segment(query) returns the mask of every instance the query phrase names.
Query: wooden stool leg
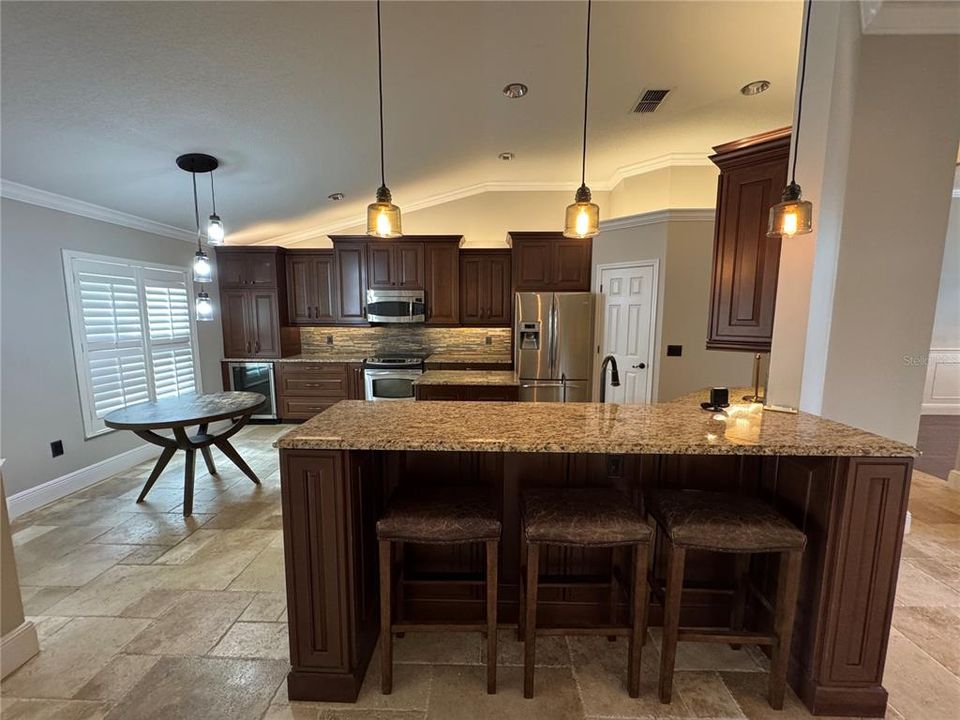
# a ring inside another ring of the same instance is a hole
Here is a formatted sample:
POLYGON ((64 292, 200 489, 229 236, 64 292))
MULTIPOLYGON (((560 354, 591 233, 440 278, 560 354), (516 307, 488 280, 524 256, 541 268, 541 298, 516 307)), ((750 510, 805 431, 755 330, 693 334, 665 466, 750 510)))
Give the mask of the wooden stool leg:
POLYGON ((380 615, 381 628, 380 632, 381 654, 381 693, 386 694, 392 693, 392 643, 391 620, 392 563, 391 542, 387 540, 379 540, 380 599, 381 608, 380 615))
POLYGON ((678 636, 685 557, 685 549, 674 545, 670 538, 665 538, 667 547, 668 556, 663 629, 663 638, 661 650, 661 662, 659 682, 659 698, 661 703, 671 703, 672 685, 678 636))
POLYGON ((498 587, 498 541, 486 541, 486 562, 487 566, 486 581, 487 627, 487 693, 496 694, 497 670, 497 609, 498 587))
POLYGON ((648 605, 647 580, 646 576, 648 547, 648 543, 638 543, 634 549, 633 588, 632 593, 632 629, 629 642, 628 677, 628 690, 630 697, 639 697, 642 651, 645 639, 644 635, 646 628, 646 617, 648 605))
POLYGON ((780 561, 774 623, 775 644, 773 650, 769 682, 769 703, 774 710, 781 710, 783 706, 787 671, 789 663, 791 642, 799 585, 802 560, 802 550, 780 553, 780 561))
MULTIPOLYGON (((611 563, 609 581, 609 622, 610 626, 615 626, 617 622, 618 584, 616 571, 619 554, 619 547, 615 546, 611 548, 611 563)), ((606 638, 611 642, 616 642, 616 635, 611 635, 606 638)))
MULTIPOLYGON (((749 570, 751 556, 747 554, 738 554, 734 556, 735 566, 735 587, 732 601, 730 626, 731 630, 738 631, 743 630, 747 594, 749 570)), ((739 650, 742 645, 734 643, 729 646, 734 650, 739 650)))
POLYGON ((520 530, 520 572, 518 592, 518 598, 519 604, 518 617, 517 640, 521 642, 525 641, 525 617, 526 613, 525 596, 525 579, 527 563, 527 547, 523 526, 520 530))
POLYGON ((536 543, 531 544, 527 543, 527 552, 526 573, 527 579, 525 612, 524 643, 524 670, 523 689, 525 698, 532 698, 534 693, 534 680, 536 633, 536 616, 538 597, 539 554, 540 545, 536 543))

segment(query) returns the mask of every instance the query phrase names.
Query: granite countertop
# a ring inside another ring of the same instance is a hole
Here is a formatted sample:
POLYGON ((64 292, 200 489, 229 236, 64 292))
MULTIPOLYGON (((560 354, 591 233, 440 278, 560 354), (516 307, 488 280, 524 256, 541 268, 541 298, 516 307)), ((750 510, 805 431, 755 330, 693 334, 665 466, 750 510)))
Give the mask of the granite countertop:
POLYGON ((761 405, 733 404, 724 414, 701 410, 698 403, 666 403, 654 405, 625 405, 592 403, 472 402, 385 402, 341 401, 280 438, 275 446, 284 449, 334 449, 655 454, 847 456, 884 457, 916 457, 918 453, 913 447, 807 413, 791 414, 763 412, 761 405))
POLYGON ((452 363, 469 364, 473 363, 484 364, 502 364, 509 365, 514 361, 510 355, 496 354, 483 354, 482 352, 470 353, 461 352, 457 353, 449 352, 451 353, 434 353, 427 357, 425 362, 430 363, 452 363))
POLYGON ((414 381, 414 386, 519 386, 518 376, 512 371, 505 371, 431 370, 426 372, 414 381))
POLYGON ((222 362, 270 362, 274 363, 283 362, 326 363, 362 363, 366 356, 355 353, 310 353, 294 355, 282 358, 265 359, 247 358, 224 358, 222 362))

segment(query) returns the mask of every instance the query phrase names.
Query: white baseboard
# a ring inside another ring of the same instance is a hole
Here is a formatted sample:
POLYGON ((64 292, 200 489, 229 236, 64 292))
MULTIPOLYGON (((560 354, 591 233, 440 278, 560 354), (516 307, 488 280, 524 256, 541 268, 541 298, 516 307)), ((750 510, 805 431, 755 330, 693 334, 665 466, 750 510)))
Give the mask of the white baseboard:
POLYGON ((35 625, 30 621, 25 621, 16 628, 5 635, 0 640, 0 678, 5 678, 19 668, 39 652, 39 644, 35 625))
POLYGON ((146 444, 124 452, 10 496, 7 500, 9 517, 12 519, 76 492, 159 455, 161 447, 150 444, 146 444))
POLYGON ((912 515, 909 509, 906 513, 904 531, 905 536, 910 534, 912 527, 912 515))

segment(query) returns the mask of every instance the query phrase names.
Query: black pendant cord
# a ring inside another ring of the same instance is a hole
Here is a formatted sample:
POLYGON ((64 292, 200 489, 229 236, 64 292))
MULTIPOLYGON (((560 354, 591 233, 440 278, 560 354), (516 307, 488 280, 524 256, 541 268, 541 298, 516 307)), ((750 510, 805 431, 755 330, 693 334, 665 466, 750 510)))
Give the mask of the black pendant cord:
POLYGON ((591 28, 592 0, 588 0, 587 17, 586 49, 584 100, 583 123, 582 154, 581 188, 585 186, 585 173, 587 134, 588 108, 589 88, 590 46, 591 28))
POLYGON ((381 12, 381 1, 377 0, 377 21, 378 43, 378 72, 379 106, 380 138, 381 172, 381 186, 386 187, 385 179, 384 158, 383 99, 382 64, 381 12))
POLYGON ((193 194, 195 210, 195 220, 197 232, 198 251, 202 251, 200 221, 196 177, 196 172, 191 172, 193 188, 193 194))
POLYGON ((795 181, 798 150, 804 86, 808 42, 809 36, 810 18, 813 4, 812 0, 807 0, 806 14, 803 41, 801 60, 801 65, 800 84, 797 105, 797 113, 796 126, 794 130, 794 144, 793 159, 791 173, 791 184, 796 184, 796 179, 795 181))
POLYGON ((213 215, 217 215, 216 209, 216 205, 214 185, 213 171, 211 171, 210 174, 211 193, 212 201, 212 207, 213 215))

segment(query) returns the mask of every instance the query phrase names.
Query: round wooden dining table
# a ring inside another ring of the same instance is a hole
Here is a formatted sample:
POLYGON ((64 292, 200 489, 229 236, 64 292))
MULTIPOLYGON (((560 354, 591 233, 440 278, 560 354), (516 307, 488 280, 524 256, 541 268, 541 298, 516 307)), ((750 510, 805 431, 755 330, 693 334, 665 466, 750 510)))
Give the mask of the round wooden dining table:
POLYGON ((233 391, 207 394, 192 393, 134 405, 111 412, 103 418, 106 426, 113 429, 130 430, 142 439, 164 448, 136 502, 142 502, 178 449, 186 453, 184 476, 183 516, 192 515, 196 452, 200 450, 210 475, 218 474, 209 447, 216 446, 246 475, 256 484, 260 485, 260 480, 228 440, 249 422, 251 416, 267 399, 259 393, 233 391), (222 432, 214 433, 209 431, 210 424, 229 419, 233 423, 222 432), (187 427, 198 426, 196 434, 187 435, 187 427), (158 434, 163 430, 172 431, 174 437, 158 434))

